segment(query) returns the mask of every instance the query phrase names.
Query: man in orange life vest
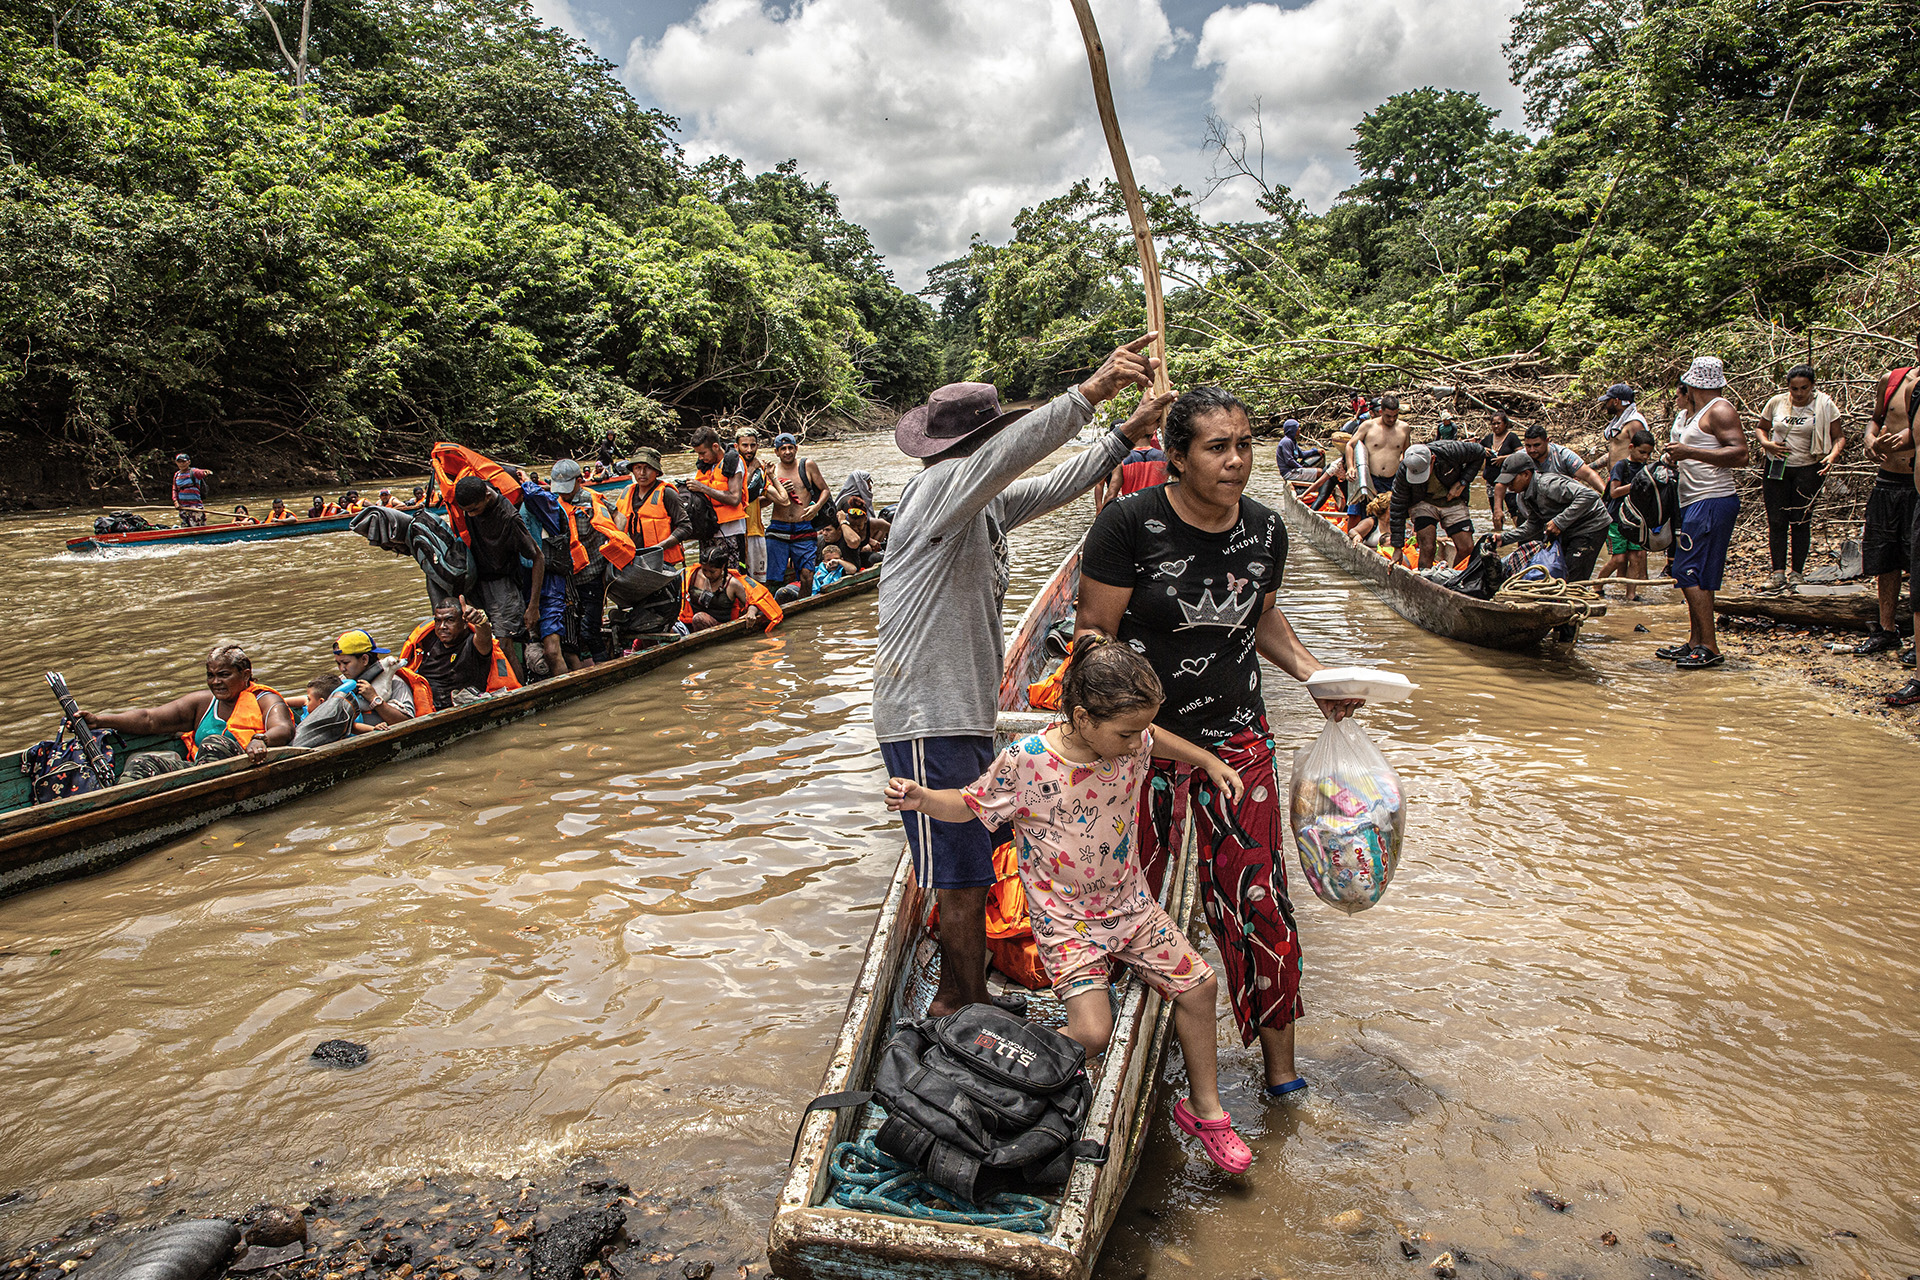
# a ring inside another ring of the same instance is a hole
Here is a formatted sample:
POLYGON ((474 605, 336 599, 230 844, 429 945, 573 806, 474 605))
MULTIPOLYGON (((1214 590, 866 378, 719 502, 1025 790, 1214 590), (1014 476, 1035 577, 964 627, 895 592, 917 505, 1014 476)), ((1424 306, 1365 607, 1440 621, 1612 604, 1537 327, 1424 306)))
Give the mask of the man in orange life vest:
MULTIPOLYGON (((692 525, 679 490, 662 480, 662 461, 658 451, 649 447, 634 451, 630 465, 631 482, 616 504, 616 518, 619 528, 631 539, 638 553, 657 552, 665 567, 678 568, 684 561, 682 543, 693 539, 692 525)), ((679 611, 679 589, 671 583, 654 596, 628 604, 614 629, 616 639, 640 633, 664 631, 679 611)))
POLYGON ((435 711, 460 705, 482 694, 520 687, 501 646, 494 637, 486 613, 459 597, 448 597, 435 604, 432 621, 417 628, 403 645, 399 655, 403 664, 426 681, 435 711))
POLYGON ((202 763, 244 754, 258 764, 267 748, 291 744, 295 726, 288 704, 277 692, 254 682, 251 660, 237 644, 216 644, 205 661, 206 686, 161 706, 116 712, 82 714, 89 727, 131 734, 181 734, 186 757, 170 751, 142 752, 130 758, 120 780, 132 781, 183 768, 187 759, 202 763))
POLYGON ((1164 484, 1169 476, 1167 460, 1157 433, 1130 451, 1108 476, 1095 484, 1094 495, 1096 513, 1114 499, 1164 484))
POLYGON ((736 564, 746 563, 746 539, 747 467, 738 454, 725 448, 716 432, 708 426, 696 432, 692 442, 699 467, 692 478, 683 482, 683 487, 702 494, 711 501, 719 526, 719 537, 733 546, 736 564))

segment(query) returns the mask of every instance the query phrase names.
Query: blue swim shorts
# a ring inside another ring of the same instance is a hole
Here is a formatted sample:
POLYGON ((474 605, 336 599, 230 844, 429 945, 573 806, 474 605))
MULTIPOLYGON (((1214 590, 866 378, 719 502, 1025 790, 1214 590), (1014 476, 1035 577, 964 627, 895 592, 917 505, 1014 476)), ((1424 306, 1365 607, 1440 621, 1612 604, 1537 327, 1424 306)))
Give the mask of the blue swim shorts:
MULTIPOLYGON (((995 883, 993 860, 995 838, 978 819, 956 824, 935 820, 919 812, 902 811, 917 883, 935 889, 987 888, 995 883)), ((882 757, 890 777, 905 777, 931 789, 963 788, 972 784, 989 770, 995 755, 991 736, 945 736, 881 743, 882 757)))
POLYGON ((1737 494, 1699 500, 1683 508, 1675 541, 1673 575, 1678 586, 1716 591, 1721 588, 1726 561, 1740 504, 1737 494))

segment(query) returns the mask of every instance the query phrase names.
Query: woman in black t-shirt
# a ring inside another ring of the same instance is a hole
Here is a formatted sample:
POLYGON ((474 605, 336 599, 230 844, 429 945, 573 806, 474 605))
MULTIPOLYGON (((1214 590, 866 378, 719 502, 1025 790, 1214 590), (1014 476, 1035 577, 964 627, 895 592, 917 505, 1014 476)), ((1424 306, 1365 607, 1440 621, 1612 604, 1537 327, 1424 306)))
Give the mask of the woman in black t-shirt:
MULTIPOLYGON (((1260 678, 1260 656, 1300 680, 1322 669, 1274 604, 1287 553, 1287 533, 1276 512, 1243 495, 1253 464, 1252 432, 1244 405, 1226 392, 1203 386, 1181 396, 1168 415, 1164 443, 1174 481, 1122 498, 1100 512, 1084 546, 1076 631, 1098 630, 1118 637, 1147 656, 1167 691, 1157 724, 1207 746, 1241 774, 1247 788, 1224 832, 1207 806, 1229 803, 1206 788, 1206 776, 1157 760, 1152 786, 1145 788, 1137 837, 1141 860, 1156 876, 1176 789, 1183 786, 1199 844, 1202 908, 1225 963, 1226 984, 1244 1043, 1261 1040, 1269 1094, 1298 1101, 1306 1088, 1293 1063, 1294 1021, 1300 1014, 1301 955, 1286 892, 1282 837, 1285 802, 1277 779, 1260 678)), ((1321 702, 1323 712, 1338 719, 1359 704, 1321 702)))
MULTIPOLYGON (((1524 447, 1521 435, 1514 428, 1505 409, 1496 409, 1492 429, 1479 441, 1488 451, 1489 456, 1483 472, 1490 501, 1495 490, 1504 457, 1524 447)), ((1510 492, 1505 495, 1504 511, 1516 521, 1520 520, 1517 498, 1510 492)), ((1497 512, 1493 515, 1495 529, 1501 528, 1501 514, 1497 512)))

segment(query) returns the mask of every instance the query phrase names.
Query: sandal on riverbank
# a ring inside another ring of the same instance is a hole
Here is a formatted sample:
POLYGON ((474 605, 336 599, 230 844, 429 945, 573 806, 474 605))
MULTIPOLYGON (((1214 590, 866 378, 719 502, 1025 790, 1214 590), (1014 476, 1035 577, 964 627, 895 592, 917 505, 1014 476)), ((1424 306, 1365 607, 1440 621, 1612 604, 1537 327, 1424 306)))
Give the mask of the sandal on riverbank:
POLYGON ((1659 648, 1654 651, 1654 657, 1668 661, 1675 661, 1690 654, 1694 646, 1689 643, 1683 643, 1659 648))
POLYGON ((1174 1116, 1177 1125, 1184 1132, 1199 1139, 1209 1158, 1224 1171, 1234 1174, 1244 1173, 1250 1167, 1253 1160, 1252 1152, 1233 1129, 1230 1116, 1223 1114, 1218 1120, 1201 1120, 1188 1109, 1186 1098, 1175 1103, 1174 1116))
POLYGON ((1870 631, 1868 637, 1849 651, 1854 656, 1866 656, 1900 648, 1900 639, 1898 633, 1887 631, 1875 625, 1870 631))
POLYGON ((1895 692, 1884 697, 1886 704, 1895 707, 1902 707, 1920 704, 1920 678, 1910 681, 1895 692))
POLYGON ((1265 1087, 1266 1096, 1271 1100, 1277 1100, 1292 1104, 1304 1103, 1307 1099, 1308 1082, 1303 1076, 1294 1080, 1276 1085, 1270 1084, 1265 1087))
POLYGON ((1726 662, 1723 653, 1707 649, 1703 646, 1696 646, 1693 650, 1676 661, 1676 668, 1683 670, 1697 670, 1721 666, 1726 662))

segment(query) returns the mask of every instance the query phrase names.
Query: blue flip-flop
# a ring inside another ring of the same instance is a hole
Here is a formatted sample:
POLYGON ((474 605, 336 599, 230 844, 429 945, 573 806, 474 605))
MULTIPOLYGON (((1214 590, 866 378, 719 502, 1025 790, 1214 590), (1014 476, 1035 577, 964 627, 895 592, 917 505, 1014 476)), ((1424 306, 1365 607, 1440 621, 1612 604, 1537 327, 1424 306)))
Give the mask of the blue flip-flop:
POLYGON ((1308 1081, 1302 1077, 1283 1084, 1266 1086, 1266 1094, 1268 1098, 1295 1103, 1305 1101, 1305 1092, 1308 1088, 1308 1081))

